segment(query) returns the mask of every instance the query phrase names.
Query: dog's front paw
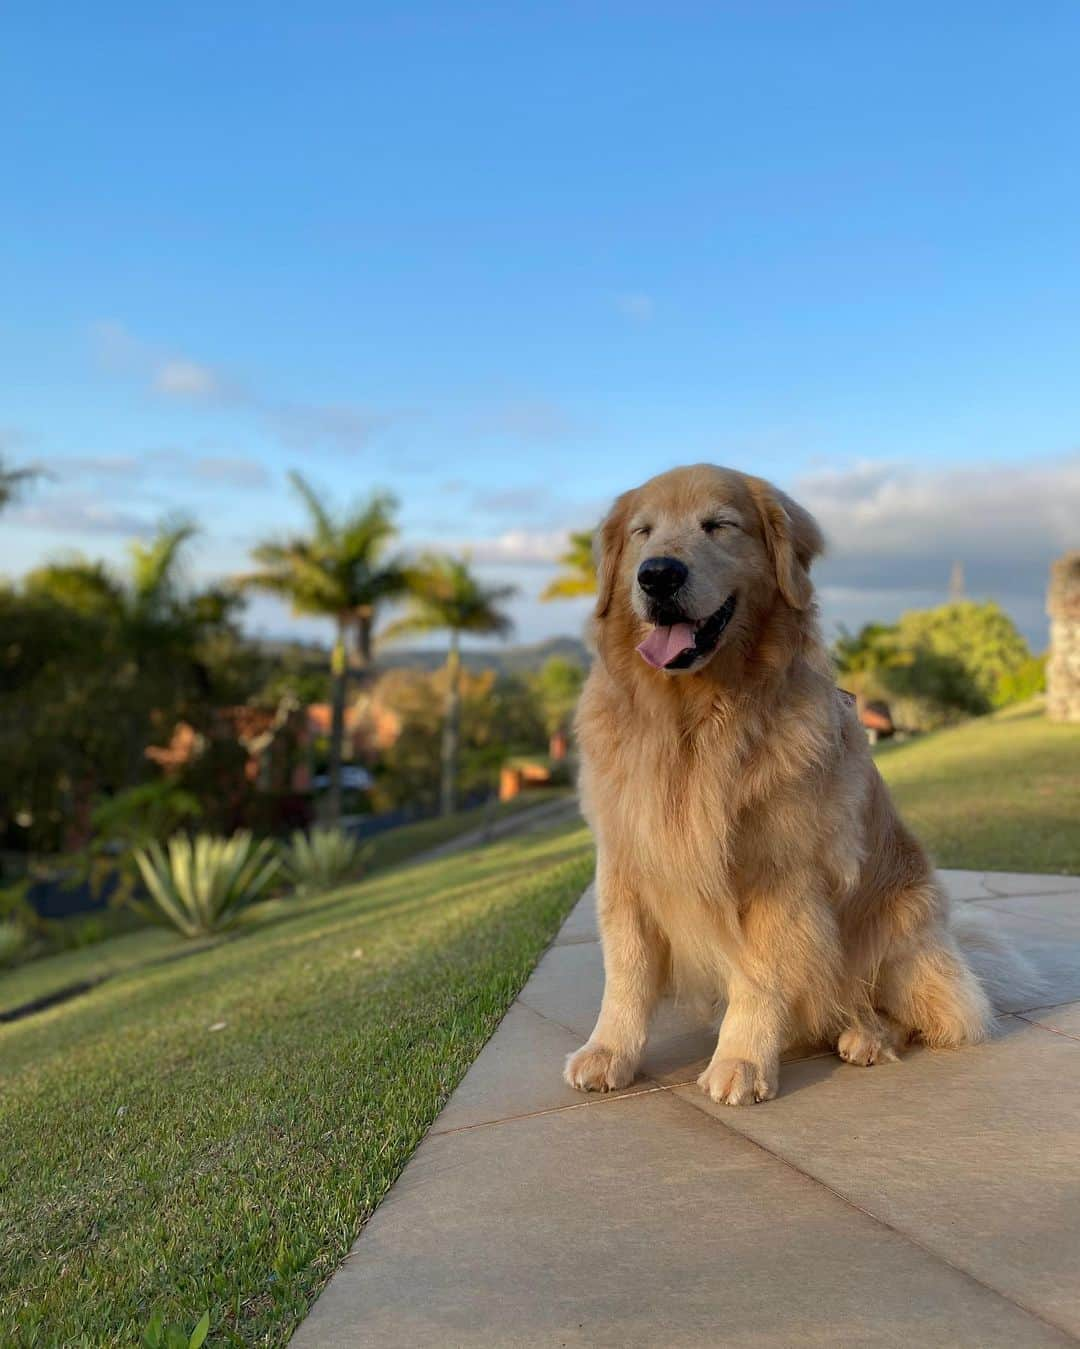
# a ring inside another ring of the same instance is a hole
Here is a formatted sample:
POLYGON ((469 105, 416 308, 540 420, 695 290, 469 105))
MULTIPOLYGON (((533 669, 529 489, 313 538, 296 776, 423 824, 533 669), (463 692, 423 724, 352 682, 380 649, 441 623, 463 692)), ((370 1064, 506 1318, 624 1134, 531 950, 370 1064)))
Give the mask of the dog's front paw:
POLYGON ((605 1092, 629 1086, 634 1080, 637 1066, 636 1062, 625 1055, 620 1055, 600 1044, 590 1042, 568 1056, 563 1075, 568 1084, 580 1090, 605 1092))
POLYGON ((697 1080, 699 1086, 716 1103, 735 1106, 748 1105, 772 1099, 777 1094, 779 1073, 778 1066, 767 1066, 740 1059, 725 1058, 713 1060, 697 1080))

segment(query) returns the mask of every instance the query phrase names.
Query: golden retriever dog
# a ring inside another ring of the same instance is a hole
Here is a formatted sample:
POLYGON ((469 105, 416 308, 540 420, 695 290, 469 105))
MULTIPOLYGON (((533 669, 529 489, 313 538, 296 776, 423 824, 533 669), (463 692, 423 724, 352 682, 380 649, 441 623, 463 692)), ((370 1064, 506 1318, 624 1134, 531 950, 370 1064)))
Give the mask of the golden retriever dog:
MULTIPOLYGON (((667 472, 618 498, 597 535, 598 593, 593 632, 597 654, 578 709, 582 803, 598 844, 597 899, 605 972, 603 1002, 593 1034, 566 1062, 565 1079, 580 1090, 617 1090, 635 1079, 656 1001, 670 991, 723 1013, 714 1055, 698 1081, 713 1101, 737 1106, 768 1100, 777 1093, 781 1052, 791 1042, 828 1041, 849 1064, 870 1065, 892 1059, 916 1035, 930 1046, 958 1046, 983 1039, 992 1023, 990 999, 961 950, 947 900, 920 845, 901 821, 872 760, 850 697, 839 692, 817 620, 809 567, 824 545, 818 525, 802 507, 761 479, 707 464, 667 472)), ((975 937, 975 945, 1000 958, 992 939, 975 937)))

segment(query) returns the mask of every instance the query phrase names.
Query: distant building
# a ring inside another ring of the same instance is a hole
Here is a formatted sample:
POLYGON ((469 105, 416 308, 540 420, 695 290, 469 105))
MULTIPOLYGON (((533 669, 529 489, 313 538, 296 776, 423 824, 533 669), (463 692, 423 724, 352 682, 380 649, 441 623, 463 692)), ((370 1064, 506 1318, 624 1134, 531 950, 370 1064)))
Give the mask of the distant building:
POLYGON ((1047 717, 1058 722, 1080 722, 1080 550, 1075 550, 1058 559, 1051 566, 1047 605, 1050 622, 1050 648, 1047 666, 1047 717))

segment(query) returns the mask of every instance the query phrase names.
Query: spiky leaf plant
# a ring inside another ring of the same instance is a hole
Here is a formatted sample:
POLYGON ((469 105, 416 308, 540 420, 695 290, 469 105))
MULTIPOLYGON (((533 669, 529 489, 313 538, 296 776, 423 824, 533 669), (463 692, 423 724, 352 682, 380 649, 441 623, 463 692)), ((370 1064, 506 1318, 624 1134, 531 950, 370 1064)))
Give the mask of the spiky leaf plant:
POLYGON ((156 841, 133 852, 152 903, 139 906, 150 917, 170 925, 188 938, 224 931, 235 923, 246 906, 265 897, 280 873, 281 861, 271 840, 255 842, 249 832, 238 832, 228 839, 200 833, 194 840, 182 834, 172 836, 165 851, 156 841))
POLYGON ((359 842, 341 829, 317 827, 307 832, 296 830, 282 852, 286 872, 300 893, 314 893, 327 890, 351 878, 357 872, 368 851, 359 842))

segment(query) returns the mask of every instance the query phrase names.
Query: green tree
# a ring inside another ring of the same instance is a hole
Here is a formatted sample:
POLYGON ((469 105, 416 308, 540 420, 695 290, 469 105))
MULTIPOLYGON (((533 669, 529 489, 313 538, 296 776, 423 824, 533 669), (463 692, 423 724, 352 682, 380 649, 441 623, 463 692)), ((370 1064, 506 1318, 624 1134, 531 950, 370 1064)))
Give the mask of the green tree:
POLYGON ((517 592, 514 586, 486 586, 475 576, 467 560, 428 553, 410 574, 410 598, 407 613, 386 632, 390 640, 409 634, 446 631, 450 634, 446 665, 447 693, 443 725, 441 764, 441 812, 451 814, 456 806, 461 684, 460 638, 463 633, 505 635, 512 629, 511 621, 500 606, 517 592))
POLYGON ((889 700, 898 723, 926 730, 958 717, 983 714, 1015 697, 1016 691, 1030 688, 1038 673, 1030 670, 1031 657, 1026 643, 1007 614, 995 602, 954 601, 933 609, 906 612, 895 625, 867 624, 855 635, 842 628, 832 650, 842 682, 862 697, 889 700))
POLYGON ((43 565, 28 574, 23 587, 28 598, 49 600, 61 609, 98 625, 102 639, 97 662, 111 681, 120 703, 113 713, 126 728, 126 752, 122 782, 130 787, 141 777, 144 750, 151 720, 156 716, 164 732, 190 701, 206 701, 206 670, 199 658, 199 644, 211 635, 230 629, 239 601, 238 595, 217 587, 192 592, 184 584, 183 568, 185 549, 197 531, 189 520, 165 521, 150 542, 135 542, 131 548, 128 573, 119 574, 102 562, 77 558, 43 565))
POLYGON ((959 600, 925 611, 910 611, 902 616, 897 626, 897 637, 900 647, 933 652, 936 656, 957 661, 968 674, 987 706, 998 706, 1002 698, 1003 681, 1021 668, 1032 656, 1028 645, 1007 613, 994 601, 959 600))
POLYGON ((362 678, 370 671, 375 628, 381 607, 404 594, 408 580, 403 564, 387 552, 397 533, 394 497, 378 492, 337 516, 300 473, 293 472, 289 479, 307 514, 308 532, 262 542, 251 552, 258 569, 240 578, 241 585, 281 596, 290 602, 294 613, 328 618, 334 623, 335 637, 331 653, 332 713, 330 745, 328 814, 331 824, 340 820, 342 746, 350 672, 355 669, 362 678))
POLYGON ((567 549, 560 557, 559 561, 564 570, 551 581, 541 594, 541 599, 547 601, 595 594, 597 589, 597 575, 593 552, 593 537, 591 531, 571 532, 567 549))
POLYGON ((548 737, 569 728, 585 678, 585 672, 578 663, 553 655, 533 677, 531 683, 542 710, 548 737))
POLYGON ((29 573, 19 588, 0 587, 0 817, 28 819, 29 843, 45 851, 78 845, 89 827, 92 799, 135 786, 152 774, 144 753, 148 742, 167 736, 180 718, 198 727, 207 723, 215 695, 212 669, 205 657, 210 644, 238 640, 232 621, 238 597, 216 589, 193 592, 182 583, 183 552, 193 531, 188 523, 172 523, 148 543, 135 545, 129 569, 119 573, 100 563, 76 558, 45 565, 29 573))

